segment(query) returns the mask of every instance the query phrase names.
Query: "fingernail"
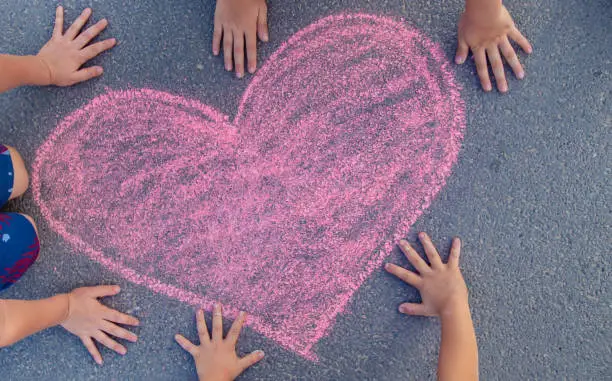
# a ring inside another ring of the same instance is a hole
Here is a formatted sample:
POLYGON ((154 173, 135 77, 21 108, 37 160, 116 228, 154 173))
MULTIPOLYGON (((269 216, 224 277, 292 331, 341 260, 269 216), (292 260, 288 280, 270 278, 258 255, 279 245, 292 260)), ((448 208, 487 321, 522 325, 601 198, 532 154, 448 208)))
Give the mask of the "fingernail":
POLYGON ((267 33, 264 33, 263 38, 264 41, 267 42, 269 38, 269 37, 267 33))
POLYGON ((384 267, 386 270, 390 270, 391 269, 391 265, 390 263, 386 263, 384 266, 384 267))
POLYGON ((237 78, 241 78, 243 77, 243 73, 242 72, 238 72, 237 70, 236 74, 237 78))
POLYGON ((121 355, 125 355, 127 351, 126 350, 125 348, 121 348, 119 351, 119 352, 121 355))
POLYGON ((215 56, 219 54, 219 51, 217 50, 213 50, 213 53, 215 56))
MULTIPOLYGON (((114 288, 114 292, 120 292, 120 288, 119 286, 115 286, 114 288)), ((102 69, 100 68, 97 69, 98 73, 101 73, 102 71, 102 69)))
POLYGON ((258 358, 263 358, 265 354, 262 350, 257 350, 255 351, 258 358))
MULTIPOLYGON (((97 74, 99 75, 103 74, 103 70, 102 68, 98 68, 96 71, 97 74)), ((121 290, 118 288, 117 287, 116 292, 118 292, 121 290)))
POLYGON ((519 79, 523 79, 525 75, 525 73, 523 72, 519 72, 517 75, 517 76, 519 79))
POLYGON ((102 359, 96 359, 96 363, 99 365, 102 365, 103 363, 102 359))
POLYGON ((408 313, 408 308, 406 306, 402 305, 399 306, 399 311, 402 313, 408 313))
POLYGON ((458 57, 460 56, 456 57, 455 62, 458 64, 463 64, 464 62, 464 58, 462 57, 458 57))
POLYGON ((136 335, 134 335, 130 337, 130 341, 135 342, 137 342, 138 338, 136 335))
POLYGON ((255 72, 256 68, 255 66, 251 66, 250 68, 249 66, 249 73, 253 74, 255 72))
POLYGON ((221 304, 217 302, 216 302, 214 306, 214 308, 217 312, 218 311, 221 309, 221 304))
POLYGON ((232 68, 230 64, 226 64, 225 68, 226 68, 227 71, 231 71, 232 68))
POLYGON ((486 90, 487 92, 492 90, 492 89, 491 85, 486 85, 484 88, 485 92, 486 90))

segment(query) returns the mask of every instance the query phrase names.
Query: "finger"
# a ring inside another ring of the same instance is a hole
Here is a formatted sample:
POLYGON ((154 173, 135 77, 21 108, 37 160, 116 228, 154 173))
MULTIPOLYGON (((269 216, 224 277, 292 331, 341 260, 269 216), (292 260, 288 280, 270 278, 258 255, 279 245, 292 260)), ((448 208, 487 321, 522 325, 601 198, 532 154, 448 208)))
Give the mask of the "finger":
POLYGON ((237 318, 234 321, 226 337, 226 339, 232 346, 236 346, 241 331, 243 326, 246 319, 246 314, 244 311, 240 311, 237 318))
POLYGON ((492 69, 496 81, 497 87, 500 92, 504 93, 508 91, 508 87, 507 82, 505 76, 504 68, 499 49, 497 45, 492 45, 487 48, 487 53, 492 69))
POLYGON ((94 336, 95 339, 103 345, 116 352, 122 355, 124 355, 127 353, 127 349, 122 345, 117 342, 101 331, 97 331, 97 332, 94 336))
POLYGON ((102 75, 103 73, 103 68, 99 66, 94 66, 79 70, 71 76, 72 84, 83 82, 102 75))
POLYGON ((226 27, 223 32, 223 44, 225 68, 227 71, 231 71, 233 66, 232 48, 233 44, 233 36, 231 30, 226 27))
POLYGON ((90 8, 86 8, 81 14, 68 29, 65 34, 65 36, 72 40, 76 37, 91 15, 92 12, 90 8))
POLYGON ((134 317, 120 312, 114 309, 109 308, 105 306, 102 315, 103 319, 112 322, 126 325, 135 326, 139 326, 139 320, 134 317))
POLYGON ((124 339, 133 342, 137 342, 137 336, 133 333, 117 325, 103 319, 101 330, 105 332, 116 337, 124 339))
POLYGON ((265 355, 263 351, 259 350, 255 350, 257 351, 252 352, 239 360, 239 365, 241 369, 241 372, 252 366, 263 359, 265 355))
POLYGON ((458 42, 458 46, 457 48, 455 60, 456 64, 463 64, 467 58, 469 52, 469 48, 467 44, 462 40, 460 39, 458 42))
POLYGON ((267 19, 267 7, 264 3, 264 5, 260 7, 257 20, 257 32, 259 39, 265 42, 269 41, 269 35, 267 19))
POLYGON ((257 65, 257 40, 256 35, 254 31, 245 33, 246 41, 247 60, 248 70, 250 74, 254 73, 256 69, 257 65))
POLYGON ((507 37, 504 37, 500 44, 500 48, 503 55, 506 60, 513 70, 514 73, 517 78, 522 79, 524 78, 524 71, 516 54, 514 50, 507 37))
POLYGON ((431 312, 426 308, 424 304, 414 303, 404 303, 399 306, 399 311, 404 314, 410 315, 423 316, 435 316, 435 314, 431 312))
POLYGON ((459 238, 455 237, 452 242, 449 258, 448 263, 451 266, 455 268, 459 266, 459 261, 461 246, 461 242, 459 238))
POLYGON ((530 54, 530 52, 531 54, 533 49, 527 38, 523 36, 521 32, 520 32, 516 27, 512 28, 508 34, 511 39, 518 43, 519 46, 526 52, 530 54))
POLYGON ((82 55, 85 60, 86 61, 90 60, 105 51, 110 49, 116 45, 116 39, 112 38, 88 46, 82 50, 82 55))
POLYGON ((98 298, 115 295, 120 292, 120 287, 116 285, 100 285, 102 286, 86 287, 87 294, 93 297, 98 298))
POLYGON ((56 9, 56 16, 54 28, 53 33, 53 37, 61 37, 63 33, 64 14, 64 10, 62 6, 58 6, 56 9))
POLYGON ((215 23, 213 35, 212 47, 213 53, 215 56, 219 54, 221 39, 223 34, 223 30, 220 24, 216 23, 215 23))
POLYGON ((391 263, 387 263, 385 266, 385 270, 394 275, 405 282, 418 289, 422 284, 422 278, 418 275, 413 272, 391 263))
POLYGON ((83 344, 86 348, 94 360, 98 365, 102 365, 103 361, 101 356, 95 344, 91 338, 89 337, 81 337, 81 340, 83 344))
POLYGON ((196 314, 197 328, 200 341, 201 344, 210 342, 210 336, 204 316, 204 313, 202 309, 199 309, 196 314))
POLYGON ((213 310, 213 316, 212 341, 222 341, 223 337, 222 338, 223 333, 222 314, 222 307, 220 303, 215 303, 213 310))
POLYGON ((235 71, 238 78, 242 78, 244 74, 244 47, 245 49, 244 43, 245 37, 243 33, 238 32, 234 32, 233 37, 234 35, 234 61, 235 71))
POLYGON ((176 334, 175 337, 174 337, 176 341, 182 348, 193 356, 197 355, 197 349, 198 347, 196 346, 191 342, 183 336, 179 334, 176 334))
POLYGON ((430 272, 431 268, 427 264, 415 250, 411 246, 407 241, 401 240, 399 244, 400 248, 410 262, 420 274, 424 274, 430 272))
POLYGON ((484 48, 480 48, 474 51, 473 49, 473 54, 475 62, 477 69, 478 76, 479 76, 482 88, 486 91, 491 91, 492 89, 487 65, 487 61, 484 48))
POLYGON ((102 19, 92 26, 80 34, 78 36, 74 41, 75 45, 80 49, 87 45, 90 41, 100 34, 107 26, 109 22, 105 19, 102 19))
POLYGON ((428 235, 424 231, 419 234, 419 239, 424 248, 427 257, 430 263, 432 268, 440 268, 444 266, 438 252, 428 235))

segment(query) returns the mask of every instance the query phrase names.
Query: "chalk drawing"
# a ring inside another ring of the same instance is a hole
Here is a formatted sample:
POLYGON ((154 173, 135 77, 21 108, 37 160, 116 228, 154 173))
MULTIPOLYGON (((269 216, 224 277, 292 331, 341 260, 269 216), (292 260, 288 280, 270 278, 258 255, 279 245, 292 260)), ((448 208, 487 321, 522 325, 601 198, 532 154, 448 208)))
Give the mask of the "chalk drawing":
POLYGON ((154 291, 191 304, 207 306, 219 299, 234 315, 239 308, 251 313, 250 327, 309 359, 317 359, 312 346, 326 333, 358 287, 381 262, 443 186, 460 149, 464 126, 464 105, 446 59, 439 48, 420 33, 399 22, 376 16, 356 14, 329 16, 298 32, 280 47, 251 80, 233 121, 206 104, 151 89, 108 91, 64 119, 38 151, 33 171, 34 196, 50 226, 78 250, 129 280, 154 291))

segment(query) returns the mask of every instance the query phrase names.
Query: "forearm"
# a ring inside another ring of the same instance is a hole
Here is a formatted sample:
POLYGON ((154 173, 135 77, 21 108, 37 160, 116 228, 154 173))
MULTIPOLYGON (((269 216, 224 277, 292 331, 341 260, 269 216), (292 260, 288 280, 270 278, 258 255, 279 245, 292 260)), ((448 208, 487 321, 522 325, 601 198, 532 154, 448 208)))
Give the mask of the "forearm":
POLYGON ((468 304, 457 308, 449 314, 441 316, 442 324, 442 336, 439 356, 438 373, 438 381, 454 380, 465 381, 478 379, 478 353, 476 339, 468 304))
POLYGON ((39 59, 35 56, 26 56, 0 55, 0 93, 14 88, 19 86, 30 85, 48 85, 50 80, 50 75, 48 67, 39 59))
POLYGON ((492 18, 497 16, 502 6, 502 0, 466 0, 465 6, 465 10, 467 13, 476 17, 490 17, 492 18))
POLYGON ((45 329, 59 324, 67 317, 69 309, 69 299, 67 294, 61 294, 46 299, 29 301, 15 300, 0 300, 0 347, 4 347, 12 344, 28 336, 45 329))

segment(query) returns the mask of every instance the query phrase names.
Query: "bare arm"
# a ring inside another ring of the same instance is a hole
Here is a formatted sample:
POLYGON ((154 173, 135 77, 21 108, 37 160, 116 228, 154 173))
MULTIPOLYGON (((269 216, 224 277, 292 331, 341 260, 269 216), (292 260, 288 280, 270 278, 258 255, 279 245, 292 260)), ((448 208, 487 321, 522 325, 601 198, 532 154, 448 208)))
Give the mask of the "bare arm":
POLYGON ((468 303, 468 291, 459 268, 460 242, 459 238, 454 237, 448 262, 443 263, 436 249, 427 234, 420 233, 419 238, 425 250, 429 264, 404 240, 400 241, 400 247, 417 272, 411 271, 390 263, 385 265, 386 270, 419 290, 422 298, 422 303, 404 303, 399 306, 400 312, 411 315, 438 317, 441 319, 441 341, 438 366, 438 380, 443 381, 451 380, 466 381, 478 380, 478 352, 475 334, 468 303))
POLYGON ((91 9, 86 9, 65 32, 63 28, 64 18, 63 7, 57 7, 55 26, 52 37, 41 49, 36 56, 24 56, 0 55, 0 93, 22 85, 46 85, 69 86, 101 75, 104 70, 99 66, 80 68, 88 61, 104 51, 113 47, 117 42, 113 39, 109 39, 89 45, 89 43, 105 29, 108 24, 107 20, 103 19, 97 23, 81 33, 81 30, 91 15, 91 9))
POLYGON ((45 299, 28 301, 16 300, 0 300, 0 347, 8 346, 26 337, 44 329, 60 324, 68 315, 68 294, 62 294, 45 299))
POLYGON ((441 341, 438 366, 438 379, 441 381, 452 380, 478 380, 478 353, 476 339, 469 307, 465 304, 457 307, 441 316, 441 341))
POLYGON ((475 15, 481 15, 490 17, 494 17, 498 14, 502 7, 502 0, 466 0, 465 5, 465 11, 475 15))
POLYGON ((45 64, 37 56, 24 56, 0 55, 0 92, 7 91, 16 87, 28 85, 50 85, 49 72, 45 64))
POLYGON ((79 337, 94 359, 98 364, 102 364, 102 358, 95 344, 94 340, 123 355, 127 352, 126 348, 110 337, 111 335, 133 342, 137 341, 137 336, 124 328, 119 324, 136 326, 140 323, 136 318, 107 307, 100 303, 98 298, 115 295, 121 290, 117 286, 79 287, 68 294, 60 294, 46 299, 29 301, 13 300, 0 300, 0 347, 8 346, 30 335, 50 327, 60 325, 71 333, 79 337))

